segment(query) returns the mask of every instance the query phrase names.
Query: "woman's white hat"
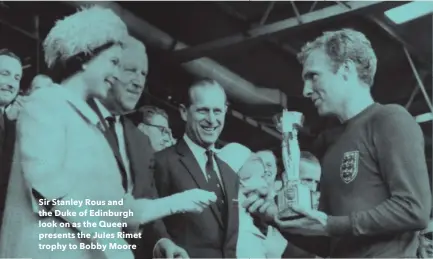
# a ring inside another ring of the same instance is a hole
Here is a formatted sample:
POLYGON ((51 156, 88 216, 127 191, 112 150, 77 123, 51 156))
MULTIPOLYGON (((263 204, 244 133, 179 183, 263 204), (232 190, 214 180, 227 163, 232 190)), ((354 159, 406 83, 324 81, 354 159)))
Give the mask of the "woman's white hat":
POLYGON ((98 6, 91 6, 93 7, 83 8, 77 12, 58 21, 48 34, 43 43, 43 47, 45 55, 45 61, 49 69, 52 68, 59 62, 65 61, 74 56, 81 53, 90 54, 97 48, 109 43, 122 43, 128 36, 127 26, 112 10, 98 6))

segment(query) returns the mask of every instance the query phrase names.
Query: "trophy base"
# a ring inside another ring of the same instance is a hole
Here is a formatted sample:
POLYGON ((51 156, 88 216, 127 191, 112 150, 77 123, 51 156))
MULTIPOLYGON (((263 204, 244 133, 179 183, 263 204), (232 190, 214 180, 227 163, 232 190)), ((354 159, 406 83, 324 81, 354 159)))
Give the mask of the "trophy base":
POLYGON ((278 218, 283 221, 297 220, 298 219, 304 218, 307 216, 302 215, 298 214, 300 215, 288 216, 279 216, 278 218))
POLYGON ((289 208, 287 208, 285 209, 280 211, 278 215, 278 218, 281 220, 285 220, 283 221, 289 220, 293 220, 300 219, 306 217, 302 214, 300 214, 294 211, 289 208))
POLYGON ((302 218, 306 217, 304 215, 300 214, 290 208, 295 205, 305 208, 311 209, 313 208, 311 192, 308 187, 298 183, 294 182, 288 182, 283 188, 277 195, 278 207, 279 209, 278 218, 282 220, 293 220, 302 218))

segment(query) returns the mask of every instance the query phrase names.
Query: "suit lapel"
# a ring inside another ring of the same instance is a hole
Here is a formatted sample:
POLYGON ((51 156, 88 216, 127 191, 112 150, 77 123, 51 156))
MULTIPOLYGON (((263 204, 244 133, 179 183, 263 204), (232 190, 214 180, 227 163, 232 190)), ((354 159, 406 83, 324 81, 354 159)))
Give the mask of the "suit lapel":
POLYGON ((216 156, 215 158, 217 162, 224 187, 226 203, 227 205, 227 217, 226 234, 230 233, 230 229, 237 226, 233 221, 229 219, 238 217, 238 211, 237 206, 239 206, 237 199, 238 199, 239 181, 237 174, 225 163, 216 156))
MULTIPOLYGON (((207 182, 201 169, 192 152, 187 145, 185 141, 182 138, 178 143, 176 147, 178 152, 181 156, 180 157, 180 161, 186 169, 190 174, 200 189, 208 190, 207 182)), ((221 215, 218 210, 218 209, 215 203, 210 206, 210 208, 222 228, 224 226, 221 215)))
POLYGON ((137 141, 139 140, 136 136, 137 132, 135 131, 135 127, 129 119, 123 119, 123 124, 127 153, 129 159, 131 170, 131 175, 135 188, 135 183, 140 183, 147 180, 143 179, 139 179, 142 175, 138 173, 146 167, 144 158, 143 156, 147 153, 140 149, 141 146, 136 146, 138 145, 137 141))
POLYGON ((94 99, 90 99, 88 102, 89 106, 95 111, 98 116, 100 120, 100 124, 102 125, 103 129, 103 133, 105 137, 109 143, 112 150, 120 167, 122 171, 123 170, 126 172, 124 164, 118 149, 116 146, 115 140, 116 136, 113 135, 110 130, 105 118, 103 116, 96 103, 94 99))

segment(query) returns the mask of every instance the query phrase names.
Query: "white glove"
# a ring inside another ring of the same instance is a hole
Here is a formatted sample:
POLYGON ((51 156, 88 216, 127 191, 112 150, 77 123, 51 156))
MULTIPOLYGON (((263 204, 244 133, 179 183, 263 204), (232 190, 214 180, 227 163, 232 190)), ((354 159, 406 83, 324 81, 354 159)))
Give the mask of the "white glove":
POLYGON ((149 199, 135 199, 130 195, 126 195, 124 199, 124 209, 127 210, 129 209, 133 211, 133 216, 128 218, 126 220, 131 228, 137 227, 139 225, 147 223, 173 214, 189 212, 200 213, 213 202, 216 202, 217 198, 215 193, 199 189, 192 189, 166 197, 153 200, 149 199))
POLYGON ((169 196, 164 198, 167 206, 171 209, 172 214, 189 212, 196 213, 200 213, 206 208, 216 201, 217 197, 215 193, 200 189, 192 189, 186 191, 169 196))

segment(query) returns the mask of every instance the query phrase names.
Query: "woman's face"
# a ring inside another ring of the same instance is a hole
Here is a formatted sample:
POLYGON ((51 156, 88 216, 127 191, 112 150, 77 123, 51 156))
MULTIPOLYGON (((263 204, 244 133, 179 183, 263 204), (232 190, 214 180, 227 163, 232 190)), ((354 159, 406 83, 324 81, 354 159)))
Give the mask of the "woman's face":
POLYGON ((116 82, 118 80, 119 72, 119 63, 122 53, 122 49, 120 45, 113 45, 113 46, 100 52, 100 53, 91 59, 90 61, 83 65, 84 70, 84 74, 83 76, 86 84, 87 84, 89 93, 89 97, 100 98, 106 98, 109 90, 116 82))
POLYGON ((265 170, 264 166, 262 162, 258 160, 254 160, 250 159, 242 167, 239 172, 239 176, 241 183, 242 187, 248 187, 254 189, 256 193, 262 196, 267 196, 269 190, 268 185, 266 181, 265 174, 265 170))

